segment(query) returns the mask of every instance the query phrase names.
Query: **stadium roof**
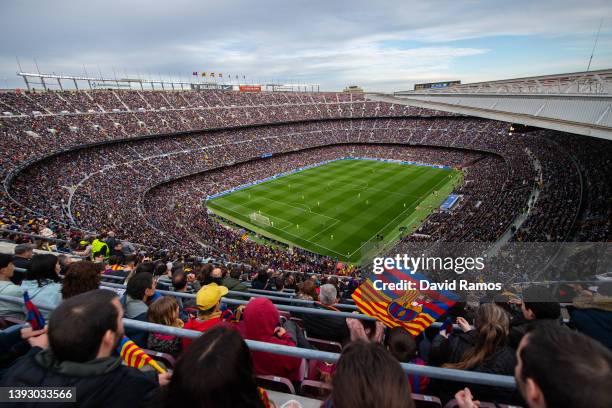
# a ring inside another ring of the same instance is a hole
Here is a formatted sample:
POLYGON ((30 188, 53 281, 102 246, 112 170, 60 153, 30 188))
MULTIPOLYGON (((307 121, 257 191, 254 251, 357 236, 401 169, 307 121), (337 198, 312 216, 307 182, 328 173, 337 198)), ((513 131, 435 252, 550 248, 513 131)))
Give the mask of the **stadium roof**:
POLYGON ((467 84, 454 85, 447 88, 430 89, 415 91, 401 91, 390 94, 368 94, 370 99, 423 107, 474 116, 603 138, 612 140, 612 69, 593 71, 522 78, 467 84))

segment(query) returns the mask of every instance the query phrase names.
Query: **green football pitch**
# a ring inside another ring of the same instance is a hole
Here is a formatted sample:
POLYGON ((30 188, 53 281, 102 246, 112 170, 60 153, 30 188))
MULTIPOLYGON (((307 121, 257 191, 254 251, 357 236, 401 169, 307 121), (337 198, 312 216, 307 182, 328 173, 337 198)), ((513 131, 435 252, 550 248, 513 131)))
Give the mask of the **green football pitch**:
POLYGON ((462 177, 462 173, 455 170, 371 160, 337 160, 261 183, 207 201, 208 209, 220 216, 251 231, 287 244, 303 248, 313 252, 355 263, 382 251, 398 239, 401 234, 416 229, 425 218, 444 201, 462 177))

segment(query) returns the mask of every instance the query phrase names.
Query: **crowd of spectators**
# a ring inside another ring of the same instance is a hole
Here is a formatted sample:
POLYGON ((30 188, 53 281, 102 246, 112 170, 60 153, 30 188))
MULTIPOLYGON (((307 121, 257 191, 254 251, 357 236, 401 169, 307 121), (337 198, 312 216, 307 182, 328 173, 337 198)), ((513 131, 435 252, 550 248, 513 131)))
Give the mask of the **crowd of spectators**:
MULTIPOLYGON (((323 406, 411 406, 411 393, 431 393, 445 401, 455 397, 461 407, 475 407, 474 399, 516 403, 531 407, 576 406, 608 407, 609 402, 611 318, 609 286, 601 285, 596 292, 575 288, 568 325, 590 337, 571 331, 560 322, 560 306, 547 289, 535 288, 499 301, 459 307, 453 314, 455 331, 429 329, 416 338, 401 329, 386 329, 379 323, 306 313, 292 313, 290 320, 276 308, 285 303, 263 297, 252 299, 246 307, 230 308, 223 301, 249 289, 293 292, 314 309, 336 311, 361 282, 359 269, 338 280, 338 260, 305 251, 245 240, 241 228, 222 223, 205 209, 206 197, 243 184, 316 163, 350 156, 405 160, 462 169, 464 179, 454 190, 461 200, 449 211, 435 210, 415 232, 404 235, 403 242, 493 242, 510 230, 512 242, 610 241, 611 237, 611 142, 545 130, 508 134, 508 124, 367 100, 361 95, 333 93, 301 93, 173 92, 102 90, 72 92, 0 93, 0 174, 2 178, 0 217, 1 237, 17 244, 13 255, 0 254, 0 294, 21 298, 26 290, 33 301, 56 309, 43 312, 50 326, 39 333, 24 328, 21 341, 0 359, 7 371, 0 375, 1 385, 49 385, 76 384, 81 405, 133 406, 152 401, 165 406, 184 404, 207 406, 272 406, 264 390, 257 387, 254 375, 283 376, 298 385, 305 376, 301 359, 248 351, 244 339, 310 349, 315 339, 338 343, 343 351, 338 363, 313 362, 311 375, 334 388, 323 406), (398 362, 516 376, 518 392, 404 374, 398 362), (141 373, 118 364, 113 348, 124 333, 140 346, 178 358, 172 378, 141 373), (166 334, 123 328, 120 317, 203 332, 196 341, 166 334), (126 284, 119 297, 96 288, 109 282, 126 284), (34 254, 34 248, 81 255, 88 260, 73 261, 69 255, 34 254), (162 296, 159 289, 194 294, 193 298, 162 296), (573 386, 558 374, 561 370, 573 378, 573 386), (519 228, 510 227, 519 216, 525 216, 519 228), (82 313, 96 317, 85 322, 82 313)), ((26 317, 21 306, 0 300, 1 327, 26 317)))
MULTIPOLYGON (((203 406, 274 406, 266 390, 257 386, 265 376, 281 377, 294 384, 299 393, 306 377, 318 382, 321 394, 316 395, 323 407, 413 407, 419 395, 432 395, 444 402, 454 399, 459 407, 478 407, 478 400, 534 407, 604 407, 610 406, 609 384, 612 379, 612 352, 606 338, 597 336, 586 313, 602 312, 592 301, 589 307, 584 299, 610 299, 609 287, 603 284, 594 292, 574 285, 575 303, 582 315, 575 314, 567 325, 561 321, 560 303, 551 296, 556 287, 531 286, 519 293, 501 292, 494 301, 457 304, 446 316, 455 326, 431 327, 416 337, 400 328, 386 329, 382 324, 335 316, 319 316, 303 312, 279 313, 277 297, 252 297, 245 306, 231 307, 224 302, 232 276, 245 287, 260 282, 271 294, 290 286, 315 299, 310 308, 333 311, 347 301, 351 278, 273 271, 194 261, 183 263, 169 262, 167 257, 152 260, 144 255, 136 255, 136 268, 126 265, 111 271, 127 279, 126 289, 96 288, 107 275, 109 260, 96 263, 78 260, 70 263, 63 277, 56 273, 60 300, 47 315, 49 326, 36 332, 29 328, 0 330, 0 345, 9 345, 0 358, 0 386, 76 386, 76 398, 81 406, 171 406, 187 403, 203 406), (510 376, 515 376, 518 388, 514 390, 403 373, 400 363, 510 376), (123 365, 115 350, 124 333, 155 356, 164 353, 177 358, 171 373, 158 374, 150 370, 141 371, 123 365), (248 350, 246 340, 306 349, 317 348, 317 341, 337 341, 342 350, 337 364, 248 350), (124 327, 123 318, 203 332, 194 339, 124 327), (160 293, 158 283, 168 276, 170 290, 193 292, 195 304, 186 305, 182 298, 160 293), (90 284, 92 274, 98 274, 96 284, 90 284), (126 276, 117 273, 125 268, 130 271, 126 276)), ((25 289, 10 282, 13 269, 13 255, 0 255, 0 290, 10 296, 19 297, 15 289, 5 292, 5 287, 25 289)), ((56 271, 57 257, 47 254, 35 254, 24 282, 33 280, 41 263, 56 271)), ((9 318, 23 319, 23 310, 6 301, 0 302, 0 315, 4 328, 9 318)), ((612 311, 606 311, 608 322, 612 311)))
MULTIPOLYGON (((226 173, 244 168, 237 164, 267 154, 289 152, 341 143, 403 143, 412 147, 378 147, 367 152, 370 156, 400 158, 463 168, 465 181, 454 191, 462 197, 454 211, 435 211, 409 240, 448 241, 493 241, 506 231, 518 214, 525 211, 532 190, 541 192, 522 226, 515 233, 515 241, 562 241, 574 236, 582 240, 604 239, 609 233, 609 207, 605 188, 606 156, 597 152, 611 147, 601 140, 577 145, 576 137, 548 132, 508 135, 503 123, 456 117, 422 109, 368 101, 359 95, 274 93, 244 94, 233 92, 158 92, 103 90, 95 92, 1 93, 3 145, 7 152, 1 171, 4 175, 21 168, 3 192, 2 221, 5 229, 69 238, 75 235, 65 225, 77 226, 86 231, 114 230, 130 240, 155 247, 201 255, 225 256, 229 260, 257 261, 284 258, 277 253, 252 255, 267 249, 235 239, 237 234, 222 227, 203 212, 200 202, 208 194, 259 178, 280 170, 272 160, 254 162, 239 178, 226 173), (167 135, 174 131, 345 117, 353 120, 298 123, 180 135, 167 135), (25 163, 84 144, 110 139, 124 141, 61 153, 23 168, 25 163), (203 113, 217 118, 220 122, 196 123, 203 113), (129 141, 136 136, 166 134, 157 138, 129 141), (230 181, 207 181, 227 175, 230 181), (190 179, 172 181, 189 174, 197 174, 190 179), (202 248, 200 236, 211 236, 202 248), (191 187, 205 179, 205 186, 191 187), (600 162, 589 160, 591 156, 602 158, 600 162), (360 117, 393 118, 364 120, 360 117), (71 171, 63 169, 69 160, 71 171), (414 145, 441 147, 418 148, 414 145)), ((332 262, 298 250, 297 261, 284 262, 286 267, 311 267, 314 273, 332 267, 332 262)), ((307 152, 293 155, 284 170, 312 163, 307 152)), ((329 153, 330 158, 357 151, 347 144, 343 152, 329 153)))

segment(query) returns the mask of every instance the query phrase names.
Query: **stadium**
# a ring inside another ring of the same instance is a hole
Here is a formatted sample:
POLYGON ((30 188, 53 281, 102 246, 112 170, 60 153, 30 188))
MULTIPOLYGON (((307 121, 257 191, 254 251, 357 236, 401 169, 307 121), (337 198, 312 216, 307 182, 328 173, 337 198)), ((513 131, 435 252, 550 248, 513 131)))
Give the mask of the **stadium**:
POLYGON ((27 406, 76 404, 80 406, 323 407, 494 407, 610 407, 612 376, 612 263, 612 68, 481 81, 425 81, 389 92, 372 92, 355 85, 334 91, 309 82, 259 81, 196 71, 186 80, 43 72, 17 69, 21 85, 0 90, 0 234, 0 376, 0 401, 27 406), (400 267, 401 255, 414 257, 412 265, 400 267))

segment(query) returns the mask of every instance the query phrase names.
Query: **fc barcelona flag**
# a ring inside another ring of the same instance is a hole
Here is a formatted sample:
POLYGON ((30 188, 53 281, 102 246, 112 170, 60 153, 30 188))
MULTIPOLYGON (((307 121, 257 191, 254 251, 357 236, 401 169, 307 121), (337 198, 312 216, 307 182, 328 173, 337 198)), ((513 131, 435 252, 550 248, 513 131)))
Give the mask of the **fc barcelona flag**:
POLYGON ((410 333, 415 336, 422 332, 440 317, 460 298, 451 292, 439 290, 418 290, 420 281, 427 280, 424 276, 417 274, 410 274, 410 270, 401 270, 396 268, 390 269, 385 268, 384 273, 377 275, 373 274, 355 290, 352 297, 361 312, 377 319, 389 327, 402 327, 410 333), (383 283, 398 283, 402 281, 413 282, 413 287, 417 290, 383 290, 383 283))
POLYGON ((45 326, 45 320, 44 318, 36 306, 32 302, 29 297, 28 291, 25 291, 23 295, 24 303, 26 310, 27 314, 26 316, 26 320, 30 325, 33 330, 42 330, 45 326))
POLYGON ((123 360, 128 366, 140 369, 146 364, 151 365, 159 374, 165 373, 165 371, 162 367, 131 340, 124 335, 117 348, 117 350, 123 360))

